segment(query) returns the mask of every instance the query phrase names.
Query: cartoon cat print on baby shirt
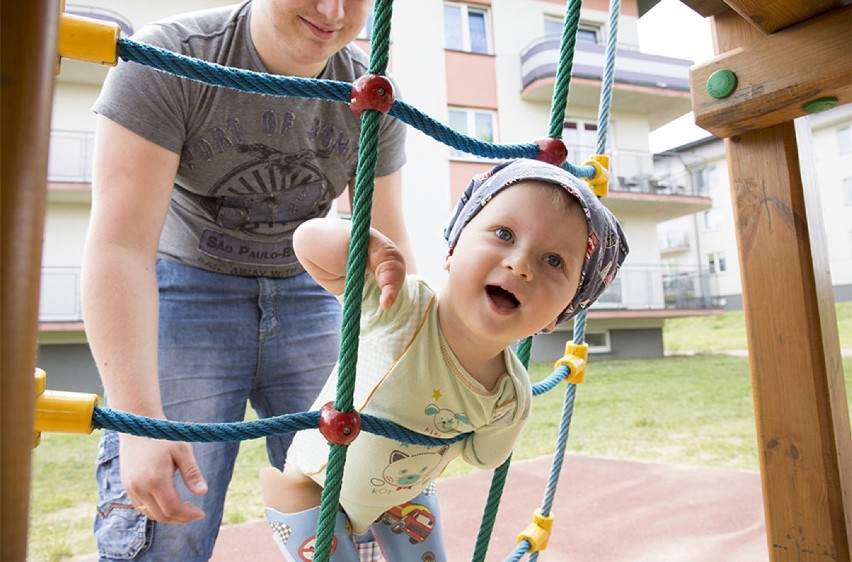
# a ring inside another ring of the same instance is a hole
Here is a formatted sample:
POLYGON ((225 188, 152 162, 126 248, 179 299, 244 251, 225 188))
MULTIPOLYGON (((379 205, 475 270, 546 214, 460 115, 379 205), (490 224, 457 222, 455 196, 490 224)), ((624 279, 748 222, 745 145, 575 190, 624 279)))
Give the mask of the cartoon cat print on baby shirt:
POLYGON ((427 481, 433 472, 440 464, 449 447, 445 445, 439 449, 427 451, 410 455, 398 449, 394 449, 391 453, 388 465, 384 468, 381 479, 377 478, 372 478, 372 484, 377 487, 386 485, 395 486, 395 491, 410 489, 415 485, 427 481))

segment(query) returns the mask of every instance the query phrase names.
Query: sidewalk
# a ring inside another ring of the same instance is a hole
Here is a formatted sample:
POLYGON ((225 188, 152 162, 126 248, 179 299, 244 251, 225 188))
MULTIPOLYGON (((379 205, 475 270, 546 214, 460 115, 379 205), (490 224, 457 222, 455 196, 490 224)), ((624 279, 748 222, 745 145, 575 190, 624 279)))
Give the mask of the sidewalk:
MULTIPOLYGON (((541 561, 584 562, 768 562, 759 474, 751 472, 667 465, 645 462, 606 459, 572 454, 565 458, 553 507, 555 522, 549 546, 540 556, 541 561)), ((513 463, 506 485, 499 513, 491 538, 487 561, 502 561, 512 552, 518 534, 531 522, 533 510, 541 504, 550 469, 551 456, 513 463)), ((483 471, 438 481, 449 561, 456 562, 470 560, 485 500, 490 484, 491 473, 483 471)), ((246 560, 257 562, 278 561, 282 559, 272 541, 268 526, 264 520, 222 528, 212 562, 232 562, 246 560)))

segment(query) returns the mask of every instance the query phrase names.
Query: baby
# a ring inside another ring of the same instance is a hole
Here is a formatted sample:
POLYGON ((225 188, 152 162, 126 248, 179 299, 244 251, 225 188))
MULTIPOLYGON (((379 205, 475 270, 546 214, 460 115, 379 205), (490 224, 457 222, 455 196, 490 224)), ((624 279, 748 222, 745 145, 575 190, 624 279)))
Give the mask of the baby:
MULTIPOLYGON (((363 299, 354 405, 358 411, 386 419, 427 436, 450 437, 467 432, 466 439, 444 446, 412 445, 364 432, 348 447, 331 561, 358 561, 352 537, 372 530, 387 562, 445 561, 439 507, 432 483, 456 456, 483 470, 499 466, 508 458, 530 412, 531 384, 526 370, 509 347, 513 342, 553 328, 594 302, 610 284, 629 250, 620 224, 583 182, 559 167, 533 160, 506 161, 470 182, 444 233, 449 245, 447 285, 438 294, 416 275, 406 276, 403 255, 386 236, 371 230, 363 299)), ((270 467, 260 472, 266 513, 286 561, 311 560, 329 446, 317 429, 297 433, 282 472, 270 467)), ((349 222, 324 217, 303 223, 294 234, 294 247, 300 261, 317 282, 338 296, 344 289, 350 230, 349 222)), ((338 375, 335 368, 312 409, 334 400, 338 375)))

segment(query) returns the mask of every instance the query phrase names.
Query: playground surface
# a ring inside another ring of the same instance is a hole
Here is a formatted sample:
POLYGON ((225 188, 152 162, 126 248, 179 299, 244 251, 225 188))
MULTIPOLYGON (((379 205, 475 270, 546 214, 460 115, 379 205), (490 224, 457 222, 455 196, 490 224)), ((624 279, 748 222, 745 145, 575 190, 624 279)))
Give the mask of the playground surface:
MULTIPOLYGON (((755 472, 662 464, 641 461, 619 460, 569 454, 564 462, 552 510, 555 520, 548 548, 539 557, 542 561, 575 562, 764 562, 769 561, 759 475, 755 472)), ((512 552, 520 532, 531 522, 534 509, 541 504, 552 462, 550 456, 513 463, 489 546, 487 562, 502 561, 512 552)), ((470 561, 492 473, 479 471, 468 475, 438 480, 449 562, 470 561)), ((269 562, 282 560, 264 519, 221 529, 212 562, 231 562, 245 560, 269 562)))

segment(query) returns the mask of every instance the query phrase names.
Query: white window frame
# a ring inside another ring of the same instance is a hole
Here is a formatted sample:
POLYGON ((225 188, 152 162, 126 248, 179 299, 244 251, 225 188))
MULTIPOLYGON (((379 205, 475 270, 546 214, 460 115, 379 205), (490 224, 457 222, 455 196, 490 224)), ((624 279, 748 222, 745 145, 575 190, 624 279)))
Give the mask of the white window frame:
POLYGON ((598 129, 597 121, 571 118, 572 119, 564 119, 563 126, 562 138, 568 150, 567 160, 573 164, 580 165, 596 152, 598 129), (570 134, 565 131, 576 130, 576 136, 580 141, 575 143, 570 134))
POLYGON ((846 126, 837 129, 837 137, 838 153, 843 154, 852 152, 852 127, 846 126))
MULTIPOLYGON (((497 112, 492 110, 483 109, 458 106, 450 106, 448 109, 448 116, 453 112, 465 113, 466 124, 464 129, 453 127, 457 132, 476 139, 491 143, 496 143, 498 138, 497 123, 497 112), (484 139, 479 139, 476 135, 476 116, 479 115, 487 115, 491 117, 491 123, 492 139, 488 140, 484 139)), ((450 152, 450 158, 457 160, 483 160, 483 158, 451 147, 450 152)))
POLYGON ((712 275, 719 275, 726 274, 728 270, 726 254, 722 251, 717 252, 710 252, 705 255, 708 272, 712 275), (711 268, 711 262, 713 265, 711 268))
POLYGON ((847 206, 852 206, 852 177, 847 177, 842 179, 842 184, 844 203, 847 206))
POLYGON ((721 209, 713 206, 712 208, 702 213, 702 227, 705 232, 715 232, 724 229, 724 214, 721 209))
MULTIPOLYGON (((580 22, 578 26, 576 38, 577 42, 588 42, 596 44, 601 44, 602 40, 602 27, 596 24, 585 22, 580 22), (587 40, 591 37, 591 41, 587 40)), ((561 38, 564 31, 564 17, 547 14, 544 17, 544 37, 552 37, 561 38), (556 34, 548 34, 548 24, 556 23, 556 28, 560 31, 556 34)))
MULTIPOLYGON (((459 8, 459 13, 461 21, 457 23, 461 26, 462 44, 461 48, 447 46, 445 37, 445 49, 454 50, 478 54, 493 54, 493 48, 490 11, 487 7, 475 6, 462 3, 452 2, 444 2, 444 7, 454 7, 459 8), (484 21, 486 46, 484 52, 476 51, 472 50, 472 46, 470 32, 470 21, 469 17, 471 13, 482 14, 484 21)), ((444 10, 444 28, 445 34, 447 25, 446 14, 446 10, 444 10)))
POLYGON ((585 341, 588 345, 588 352, 591 354, 597 354, 610 353, 612 350, 610 330, 605 329, 603 330, 592 330, 594 331, 587 330, 585 334, 585 341), (596 336, 603 336, 603 345, 592 345, 589 341, 590 337, 593 338, 596 336))

